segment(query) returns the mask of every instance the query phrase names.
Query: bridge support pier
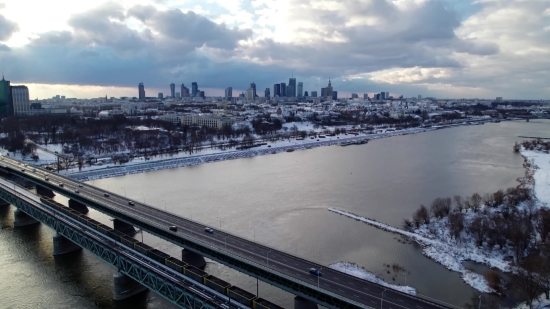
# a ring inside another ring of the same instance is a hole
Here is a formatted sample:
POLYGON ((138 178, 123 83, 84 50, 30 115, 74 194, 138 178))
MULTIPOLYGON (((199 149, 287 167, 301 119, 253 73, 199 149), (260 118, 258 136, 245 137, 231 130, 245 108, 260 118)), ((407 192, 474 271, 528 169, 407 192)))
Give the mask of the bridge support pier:
POLYGON ((30 225, 35 224, 39 222, 24 212, 18 209, 17 208, 14 212, 14 227, 18 227, 30 225))
POLYGON ((52 198, 56 195, 55 194, 52 190, 46 188, 39 185, 35 185, 37 194, 51 198, 52 198))
POLYGON ((73 209, 77 211, 85 214, 89 212, 89 210, 86 205, 79 202, 75 200, 71 199, 69 199, 68 204, 69 208, 73 209))
POLYGON ((182 249, 182 261, 183 261, 195 267, 200 269, 204 269, 206 265, 206 262, 203 256, 190 250, 182 249))
POLYGON ((117 273, 113 275, 114 281, 114 287, 113 300, 122 300, 130 297, 145 291, 149 289, 148 288, 140 284, 131 278, 121 273, 117 273))
POLYGON ((58 233, 56 233, 53 237, 53 255, 56 256, 76 251, 83 249, 82 248, 58 233))
POLYGON ((296 296, 294 299, 294 309, 318 309, 318 305, 316 303, 299 296, 296 296))
POLYGON ((129 235, 134 235, 136 232, 135 228, 132 225, 120 220, 116 219, 114 219, 113 222, 113 228, 116 230, 129 235))

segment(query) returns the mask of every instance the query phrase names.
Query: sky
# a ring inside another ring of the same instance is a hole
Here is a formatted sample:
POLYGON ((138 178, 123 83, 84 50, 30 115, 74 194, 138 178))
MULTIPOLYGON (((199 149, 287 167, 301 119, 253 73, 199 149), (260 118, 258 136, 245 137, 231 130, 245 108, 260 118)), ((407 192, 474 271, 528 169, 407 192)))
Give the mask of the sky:
POLYGON ((223 89, 232 86, 234 96, 255 82, 260 96, 268 86, 273 93, 273 84, 285 82, 292 76, 304 83, 304 91, 319 91, 331 79, 333 88, 339 92, 339 96, 387 91, 394 95, 456 98, 550 99, 550 1, 546 0, 203 0, 151 0, 85 1, 63 0, 36 1, 22 0, 0 0, 0 70, 11 83, 29 85, 31 98, 47 98, 58 94, 77 98, 138 96, 137 83, 144 82, 147 96, 156 96, 159 91, 169 95, 169 84, 174 82, 177 90, 183 82, 189 89, 193 81, 208 95, 223 95, 223 89))

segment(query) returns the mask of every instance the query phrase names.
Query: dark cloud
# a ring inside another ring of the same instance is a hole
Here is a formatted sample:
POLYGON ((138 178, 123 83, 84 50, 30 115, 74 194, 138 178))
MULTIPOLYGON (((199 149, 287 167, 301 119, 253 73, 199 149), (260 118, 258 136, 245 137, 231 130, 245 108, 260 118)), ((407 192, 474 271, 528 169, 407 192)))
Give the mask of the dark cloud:
POLYGON ((82 57, 98 57, 100 54, 98 52, 90 50, 84 50, 79 53, 79 55, 82 57))
POLYGON ((32 44, 47 45, 64 45, 72 41, 72 36, 71 32, 67 31, 50 31, 52 32, 41 33, 37 39, 33 39, 31 42, 32 44))
POLYGON ((19 29, 18 25, 14 22, 7 19, 2 15, 0 15, 0 41, 5 41, 9 39, 13 33, 18 31, 19 29))
POLYGON ((224 49, 234 49, 237 45, 237 41, 247 39, 252 36, 252 30, 247 30, 229 29, 223 24, 219 25, 200 15, 195 14, 192 10, 186 13, 179 10, 158 11, 153 6, 135 6, 128 11, 128 15, 136 18, 142 21, 146 25, 150 26, 163 35, 170 39, 178 41, 194 48, 206 45, 210 47, 224 49))

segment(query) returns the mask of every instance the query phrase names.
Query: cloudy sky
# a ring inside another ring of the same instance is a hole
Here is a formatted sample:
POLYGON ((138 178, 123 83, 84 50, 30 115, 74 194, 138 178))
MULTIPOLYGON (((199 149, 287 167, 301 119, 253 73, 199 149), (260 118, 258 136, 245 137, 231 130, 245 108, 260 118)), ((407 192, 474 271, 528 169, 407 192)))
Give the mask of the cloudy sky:
POLYGON ((137 96, 137 83, 145 82, 147 96, 156 96, 157 92, 169 93, 169 83, 190 85, 195 80, 208 95, 218 95, 228 86, 244 91, 254 81, 260 93, 275 83, 286 82, 291 75, 304 82, 304 91, 318 90, 326 85, 330 76, 334 88, 342 94, 388 91, 393 94, 464 98, 492 98, 498 96, 507 98, 550 99, 550 1, 546 0, 205 0, 150 0, 86 1, 64 0, 35 1, 23 0, 0 0, 0 69, 12 83, 29 85, 32 98, 44 98, 59 94, 70 97, 137 96))

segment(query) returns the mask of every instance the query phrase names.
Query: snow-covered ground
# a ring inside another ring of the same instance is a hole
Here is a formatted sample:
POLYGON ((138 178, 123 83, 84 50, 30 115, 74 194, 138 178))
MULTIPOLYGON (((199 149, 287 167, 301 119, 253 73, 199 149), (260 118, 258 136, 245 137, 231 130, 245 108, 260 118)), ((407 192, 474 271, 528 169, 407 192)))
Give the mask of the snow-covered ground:
MULTIPOLYGON (((489 250, 477 247, 474 241, 467 237, 458 242, 451 237, 447 225, 447 218, 432 220, 429 226, 423 225, 412 232, 407 231, 367 218, 330 207, 329 211, 343 215, 389 232, 400 234, 420 244, 424 248, 422 253, 452 271, 460 272, 464 281, 480 292, 494 292, 483 276, 466 269, 463 265, 463 261, 471 261, 481 263, 505 272, 510 272, 514 271, 511 260, 505 258, 507 254, 498 249, 489 250)), ((521 179, 522 185, 534 188, 537 207, 550 207, 550 155, 542 152, 521 150, 521 154, 525 157, 529 173, 533 173, 534 184, 527 179, 521 179)), ((464 212, 465 221, 472 220, 475 214, 469 210, 464 212)), ((481 212, 485 206, 481 206, 481 212)))
POLYGON ((96 179, 113 177, 156 170, 189 166, 213 162, 271 154, 289 151, 303 150, 316 147, 337 145, 345 141, 350 141, 364 139, 376 139, 394 136, 413 134, 433 130, 432 128, 414 128, 412 129, 381 133, 377 134, 343 135, 329 137, 299 140, 294 139, 272 142, 262 146, 244 150, 229 150, 211 149, 202 151, 191 155, 182 152, 172 156, 154 157, 147 161, 142 158, 138 158, 121 165, 116 165, 111 163, 107 159, 105 164, 88 166, 83 167, 82 171, 78 171, 78 168, 72 168, 67 171, 61 171, 62 174, 77 180, 86 181, 96 179))
POLYGON ((362 268, 358 265, 354 263, 346 262, 339 262, 329 265, 330 269, 331 268, 368 281, 373 282, 386 287, 399 291, 413 295, 417 295, 416 289, 409 286, 403 286, 390 284, 382 280, 372 273, 362 268))

